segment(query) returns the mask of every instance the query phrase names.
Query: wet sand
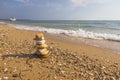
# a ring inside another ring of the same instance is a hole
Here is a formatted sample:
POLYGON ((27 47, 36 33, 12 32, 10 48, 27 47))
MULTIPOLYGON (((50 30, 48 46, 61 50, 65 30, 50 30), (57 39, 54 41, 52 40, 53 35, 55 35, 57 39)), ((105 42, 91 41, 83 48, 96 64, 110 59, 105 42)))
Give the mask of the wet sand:
POLYGON ((39 58, 38 56, 34 55, 35 50, 35 43, 33 39, 38 32, 25 30, 20 30, 15 28, 9 27, 5 24, 0 24, 0 73, 0 79, 7 80, 87 80, 85 79, 92 80, 102 80, 106 79, 110 80, 119 80, 120 78, 120 55, 115 53, 114 52, 110 50, 97 47, 86 44, 83 42, 81 42, 74 38, 61 35, 57 35, 45 33, 45 39, 48 45, 49 45, 49 49, 51 52, 51 54, 49 58, 39 58))

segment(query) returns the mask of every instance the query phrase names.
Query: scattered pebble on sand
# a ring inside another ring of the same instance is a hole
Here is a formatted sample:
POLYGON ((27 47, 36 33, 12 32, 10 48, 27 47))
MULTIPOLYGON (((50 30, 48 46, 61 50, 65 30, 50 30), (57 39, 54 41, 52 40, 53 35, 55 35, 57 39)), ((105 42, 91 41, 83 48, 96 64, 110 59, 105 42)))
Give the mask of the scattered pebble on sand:
MULTIPOLYGON (((86 55, 82 53, 79 53, 82 55, 77 56, 77 52, 72 52, 66 49, 67 50, 63 50, 62 48, 55 47, 51 47, 47 48, 51 51, 50 57, 43 59, 45 58, 40 58, 34 54, 33 54, 35 50, 34 45, 32 42, 25 40, 19 42, 9 41, 9 38, 8 40, 7 35, 0 35, 0 48, 2 45, 2 50, 0 54, 0 64, 1 62, 0 69, 0 80, 39 80, 37 79, 46 80, 86 80, 120 80, 120 70, 116 62, 112 64, 108 65, 103 64, 99 63, 99 61, 97 58, 96 60, 92 59, 86 55), (4 54, 5 53, 7 54, 4 54)), ((107 60, 105 61, 109 62, 111 61, 107 60)), ((50 44, 54 44, 53 42, 50 44)), ((102 57, 101 57, 102 59, 104 58, 102 57)))
POLYGON ((2 77, 4 78, 1 80, 8 80, 10 78, 6 77, 2 77))

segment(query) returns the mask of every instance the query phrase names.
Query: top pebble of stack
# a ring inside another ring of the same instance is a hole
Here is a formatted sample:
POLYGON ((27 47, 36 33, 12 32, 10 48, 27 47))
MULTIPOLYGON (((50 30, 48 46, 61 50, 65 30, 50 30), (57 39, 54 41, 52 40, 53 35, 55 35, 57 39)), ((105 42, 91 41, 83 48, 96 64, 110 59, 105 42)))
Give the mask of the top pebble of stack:
POLYGON ((34 40, 38 39, 42 39, 40 40, 44 39, 44 37, 43 33, 39 33, 38 35, 37 33, 34 39, 34 40))

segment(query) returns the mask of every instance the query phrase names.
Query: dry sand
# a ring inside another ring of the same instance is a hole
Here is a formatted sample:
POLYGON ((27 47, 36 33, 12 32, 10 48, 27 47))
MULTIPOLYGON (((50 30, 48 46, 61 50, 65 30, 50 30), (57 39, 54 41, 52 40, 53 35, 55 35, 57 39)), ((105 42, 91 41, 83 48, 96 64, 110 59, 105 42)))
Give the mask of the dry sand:
POLYGON ((35 49, 34 44, 35 46, 35 41, 34 43, 33 39, 38 32, 32 31, 23 30, 19 30, 15 28, 9 27, 5 24, 0 24, 0 80, 120 80, 120 55, 115 53, 110 50, 104 49, 97 47, 91 46, 81 42, 75 42, 76 39, 73 39, 69 37, 61 35, 56 35, 45 33, 45 39, 47 43, 50 47, 48 48, 51 52, 51 54, 49 58, 39 58, 38 56, 34 55, 35 49))

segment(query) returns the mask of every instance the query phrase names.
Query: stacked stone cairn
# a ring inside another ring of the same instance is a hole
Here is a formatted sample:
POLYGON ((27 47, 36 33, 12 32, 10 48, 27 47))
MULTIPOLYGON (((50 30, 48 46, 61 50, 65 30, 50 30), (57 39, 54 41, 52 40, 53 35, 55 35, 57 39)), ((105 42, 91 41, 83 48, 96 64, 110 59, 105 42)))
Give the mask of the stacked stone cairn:
POLYGON ((46 41, 45 41, 43 33, 40 33, 36 34, 36 35, 34 39, 36 42, 36 47, 37 49, 35 53, 37 55, 40 57, 47 58, 45 57, 49 57, 50 53, 48 49, 47 51, 48 45, 46 43, 46 41))

